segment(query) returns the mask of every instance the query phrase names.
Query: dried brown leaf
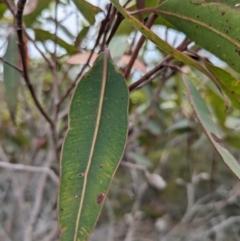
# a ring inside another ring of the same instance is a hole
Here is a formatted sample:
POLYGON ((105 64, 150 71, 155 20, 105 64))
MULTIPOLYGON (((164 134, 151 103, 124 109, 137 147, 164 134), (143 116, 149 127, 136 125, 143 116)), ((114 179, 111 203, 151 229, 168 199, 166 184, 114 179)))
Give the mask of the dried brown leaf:
MULTIPOLYGON (((138 58, 137 58, 134 63, 133 66, 134 69, 142 72, 145 73, 147 72, 147 69, 144 63, 138 58)), ((119 62, 125 65, 127 65, 129 62, 131 58, 131 56, 129 55, 124 55, 120 58, 119 62)))
MULTIPOLYGON (((72 65, 85 64, 86 64, 91 53, 92 52, 88 52, 84 53, 79 53, 71 56, 66 62, 67 63, 72 65)), ((98 56, 98 54, 97 53, 93 53, 92 57, 91 58, 90 63, 94 63, 94 62, 98 56)))

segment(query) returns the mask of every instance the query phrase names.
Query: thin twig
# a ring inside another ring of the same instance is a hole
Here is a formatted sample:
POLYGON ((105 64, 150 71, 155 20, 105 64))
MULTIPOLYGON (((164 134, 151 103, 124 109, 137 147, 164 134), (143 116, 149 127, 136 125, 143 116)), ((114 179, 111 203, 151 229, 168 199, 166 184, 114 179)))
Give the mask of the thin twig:
POLYGON ((22 23, 23 11, 27 0, 19 0, 17 3, 17 8, 15 16, 16 23, 16 27, 18 38, 18 42, 19 52, 21 57, 23 69, 23 76, 27 86, 29 90, 34 101, 34 102, 41 113, 45 118, 50 125, 53 130, 54 128, 54 124, 50 117, 45 111, 38 100, 35 92, 30 80, 28 72, 27 61, 26 55, 24 47, 23 32, 23 27, 22 23))
POLYGON ((22 74, 23 72, 21 69, 7 61, 1 57, 0 56, 0 60, 6 64, 10 66, 16 70, 20 73, 22 74))
POLYGON ((55 227, 50 231, 51 232, 47 234, 42 241, 50 241, 54 240, 54 239, 59 233, 59 229, 57 223, 53 226, 55 227))
POLYGON ((53 65, 54 65, 47 57, 44 53, 38 46, 36 42, 32 37, 31 39, 31 37, 25 30, 25 35, 29 41, 30 40, 32 42, 34 46, 46 62, 48 65, 51 71, 53 69, 53 65))
MULTIPOLYGON (((32 236, 33 229, 40 210, 43 197, 43 193, 46 181, 47 175, 46 173, 42 173, 41 177, 39 179, 38 184, 36 188, 35 199, 33 207, 31 211, 31 212, 26 230, 25 231, 25 236, 24 241, 30 241, 32 236)), ((44 166, 48 168, 51 164, 53 160, 53 153, 51 150, 52 146, 49 147, 50 150, 46 158, 47 160, 44 166)))
MULTIPOLYGON (((126 79, 128 78, 131 71, 133 65, 143 44, 146 38, 142 35, 138 42, 136 47, 133 52, 130 60, 125 70, 124 74, 124 78, 126 79)), ((146 27, 150 28, 153 24, 157 16, 153 12, 149 17, 146 23, 146 27)))
POLYGON ((57 175, 51 169, 47 167, 40 167, 21 164, 16 164, 5 162, 0 161, 0 167, 6 168, 7 169, 23 171, 38 173, 44 173, 48 175, 52 179, 54 183, 59 184, 59 179, 57 175))
POLYGON ((15 9, 16 7, 14 3, 9 1, 10 0, 3 0, 3 1, 8 7, 8 8, 14 17, 15 11, 15 9))
POLYGON ((89 64, 93 55, 94 52, 96 48, 99 44, 101 37, 104 33, 108 23, 111 11, 111 6, 110 4, 106 18, 102 21, 100 27, 97 38, 95 42, 95 44, 90 54, 86 63, 82 68, 81 70, 72 83, 65 93, 61 98, 57 105, 58 110, 59 109, 61 104, 63 103, 63 102, 69 95, 76 85, 78 81, 82 76, 84 72, 84 71, 89 64))
MULTIPOLYGON (((143 76, 138 80, 129 86, 129 91, 133 91, 134 90, 140 86, 144 83, 147 82, 150 77, 155 74, 163 68, 164 68, 164 65, 173 59, 173 57, 169 55, 167 55, 159 64, 150 71, 143 76)), ((191 41, 186 38, 186 39, 184 39, 182 43, 175 49, 179 51, 184 51, 187 47, 190 42, 191 41)))

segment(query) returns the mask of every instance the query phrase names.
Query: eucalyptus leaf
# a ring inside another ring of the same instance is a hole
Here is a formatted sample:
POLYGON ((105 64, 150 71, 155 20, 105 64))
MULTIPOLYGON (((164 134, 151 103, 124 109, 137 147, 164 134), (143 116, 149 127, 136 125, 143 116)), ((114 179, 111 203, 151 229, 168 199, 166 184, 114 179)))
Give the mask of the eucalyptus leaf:
MULTIPOLYGON (((35 29, 37 28, 33 29, 35 33, 35 40, 38 41, 44 42, 45 41, 50 40, 54 42, 55 42, 55 38, 54 34, 51 33, 45 30, 41 29, 35 29)), ((62 39, 58 37, 56 37, 56 43, 67 51, 68 54, 74 54, 78 52, 78 49, 72 45, 70 44, 69 44, 62 39)))
POLYGON ((100 55, 92 68, 82 79, 77 86, 71 102, 69 117, 68 130, 62 150, 61 167, 61 181, 58 206, 60 228, 62 233, 61 237, 61 241, 84 241, 88 240, 97 220, 108 191, 112 179, 122 157, 126 141, 128 130, 128 88, 121 74, 116 71, 112 60, 108 58, 108 53, 100 55))
MULTIPOLYGON (((208 3, 200 0, 169 0, 163 2, 158 8, 159 15, 173 25, 177 29, 186 34, 188 38, 197 43, 198 45, 214 54, 227 63, 234 69, 240 73, 240 29, 239 27, 240 13, 239 9, 225 4, 217 3, 216 1, 208 3)), ((230 1, 222 1, 226 3, 230 1)), ((236 3, 233 0, 231 3, 236 3)))
POLYGON ((103 10, 101 10, 101 9, 84 0, 72 0, 78 9, 82 14, 88 21, 92 26, 95 22, 95 15, 103 10))
POLYGON ((187 91, 189 99, 199 121, 202 126, 205 133, 212 144, 224 162, 229 168, 236 176, 239 180, 240 178, 240 166, 236 159, 233 156, 224 146, 220 136, 219 131, 216 125, 213 121, 210 113, 205 103, 200 94, 192 83, 186 75, 183 75, 183 81, 187 91))

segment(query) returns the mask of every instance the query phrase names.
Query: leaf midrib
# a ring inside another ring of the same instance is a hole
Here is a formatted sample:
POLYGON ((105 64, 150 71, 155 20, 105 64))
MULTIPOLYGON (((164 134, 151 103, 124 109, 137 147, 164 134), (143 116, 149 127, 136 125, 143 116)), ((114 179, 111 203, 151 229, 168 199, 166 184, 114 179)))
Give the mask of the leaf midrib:
POLYGON ((171 12, 166 11, 157 9, 157 13, 163 14, 187 21, 191 22, 195 24, 197 24, 210 30, 218 35, 219 35, 230 42, 235 45, 235 46, 240 48, 240 43, 229 37, 222 32, 213 27, 206 24, 200 21, 193 18, 188 17, 180 14, 178 14, 171 12))
POLYGON ((102 78, 102 87, 101 89, 99 103, 97 117, 94 134, 93 137, 91 148, 88 160, 88 162, 84 175, 84 179, 82 191, 80 199, 80 203, 77 216, 75 230, 74 237, 74 241, 77 241, 78 232, 79 228, 79 223, 82 210, 85 193, 86 192, 87 180, 90 168, 92 161, 94 151, 97 137, 99 128, 101 115, 102 111, 104 96, 106 86, 107 76, 107 67, 108 53, 105 52, 104 57, 103 75, 102 78))

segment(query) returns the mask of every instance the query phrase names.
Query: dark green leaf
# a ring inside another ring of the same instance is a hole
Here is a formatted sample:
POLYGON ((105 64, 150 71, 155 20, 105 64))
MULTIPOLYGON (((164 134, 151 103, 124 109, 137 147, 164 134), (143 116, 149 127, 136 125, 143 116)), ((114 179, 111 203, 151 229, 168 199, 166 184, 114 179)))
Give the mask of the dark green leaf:
POLYGON ((239 9, 223 4, 218 3, 216 2, 206 3, 200 0, 168 0, 161 4, 158 8, 160 16, 169 22, 177 29, 183 32, 192 40, 202 47, 211 52, 229 64, 234 69, 240 73, 240 30, 239 25, 240 13, 239 9))
POLYGON ((72 98, 69 116, 68 132, 62 149, 61 170, 61 182, 58 207, 59 211, 59 221, 62 234, 61 241, 86 241, 94 228, 114 174, 121 158, 123 153, 126 141, 128 126, 128 89, 124 80, 120 73, 116 72, 113 62, 107 56, 102 54, 96 61, 93 67, 83 78, 79 83, 72 98))

